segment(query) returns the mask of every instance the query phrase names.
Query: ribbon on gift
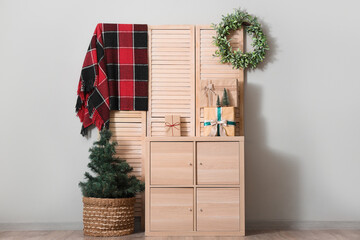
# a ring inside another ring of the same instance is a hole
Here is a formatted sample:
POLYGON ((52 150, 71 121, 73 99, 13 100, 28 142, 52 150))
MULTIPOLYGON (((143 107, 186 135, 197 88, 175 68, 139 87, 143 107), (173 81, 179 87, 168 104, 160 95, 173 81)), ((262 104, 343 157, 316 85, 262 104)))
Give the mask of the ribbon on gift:
POLYGON ((217 95, 215 91, 214 90, 214 85, 211 83, 210 83, 204 87, 204 92, 207 97, 208 101, 208 106, 211 106, 213 101, 212 100, 212 94, 216 95, 215 96, 217 95))
POLYGON ((174 136, 174 128, 178 130, 179 130, 178 126, 180 126, 180 122, 175 122, 174 124, 173 120, 173 116, 171 116, 171 123, 167 122, 165 122, 165 127, 167 127, 167 131, 166 129, 167 132, 170 128, 172 132, 172 136, 174 136))
POLYGON ((221 117, 221 107, 217 107, 216 109, 217 113, 217 120, 205 120, 204 122, 204 126, 211 126, 211 130, 209 136, 227 136, 226 132, 225 127, 229 125, 235 126, 236 123, 234 121, 222 120, 221 117))

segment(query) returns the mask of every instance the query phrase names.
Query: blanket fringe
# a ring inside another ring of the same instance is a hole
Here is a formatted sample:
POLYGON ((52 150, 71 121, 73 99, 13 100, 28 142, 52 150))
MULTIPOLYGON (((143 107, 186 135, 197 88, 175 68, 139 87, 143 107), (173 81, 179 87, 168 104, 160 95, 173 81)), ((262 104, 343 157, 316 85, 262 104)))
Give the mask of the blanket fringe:
POLYGON ((101 131, 104 125, 104 121, 96 109, 94 109, 93 114, 91 118, 93 122, 98 129, 100 131, 101 131))
POLYGON ((109 129, 109 122, 111 121, 107 120, 103 125, 103 126, 101 130, 105 127, 107 129, 109 129))
POLYGON ((88 126, 86 129, 82 124, 81 132, 80 132, 82 136, 86 136, 88 133, 88 126))
POLYGON ((75 108, 76 110, 77 113, 81 108, 83 104, 81 99, 80 96, 78 96, 75 108))

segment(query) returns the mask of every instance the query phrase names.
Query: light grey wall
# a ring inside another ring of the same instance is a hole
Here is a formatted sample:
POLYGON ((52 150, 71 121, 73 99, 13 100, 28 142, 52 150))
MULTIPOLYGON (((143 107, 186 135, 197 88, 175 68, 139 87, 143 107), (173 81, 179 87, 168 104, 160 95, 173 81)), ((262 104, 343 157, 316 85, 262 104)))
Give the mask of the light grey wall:
POLYGON ((359 7, 358 1, 324 1, 239 0, 217 1, 212 0, 154 1, 92 1, 48 1, 44 0, 20 1, 1 0, 0 5, 0 74, 1 78, 0 97, 1 106, 0 179, 0 223, 80 222, 82 215, 81 195, 77 185, 86 169, 88 149, 97 135, 94 131, 91 140, 79 136, 80 124, 74 113, 77 84, 83 60, 92 32, 98 22, 165 24, 206 24, 219 21, 221 15, 231 12, 234 7, 242 7, 260 18, 269 37, 271 49, 267 63, 255 71, 249 71, 247 77, 245 110, 246 130, 246 202, 247 220, 252 221, 281 220, 304 221, 360 221, 360 150, 358 146, 360 133, 360 83, 358 74, 360 33, 358 27, 360 16, 357 12, 359 7))

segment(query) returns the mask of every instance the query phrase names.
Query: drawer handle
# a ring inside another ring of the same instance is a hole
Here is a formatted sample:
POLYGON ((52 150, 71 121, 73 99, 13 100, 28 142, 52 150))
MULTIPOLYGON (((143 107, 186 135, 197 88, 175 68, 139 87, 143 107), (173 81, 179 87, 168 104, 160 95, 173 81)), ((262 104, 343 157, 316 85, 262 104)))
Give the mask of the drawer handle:
POLYGON ((192 212, 192 208, 189 208, 189 211, 192 212))
POLYGON ((201 163, 200 161, 199 165, 203 165, 202 161, 201 163))
POLYGON ((200 208, 200 212, 203 212, 203 209, 200 208))
POLYGON ((189 166, 192 166, 192 164, 193 163, 189 162, 189 166))

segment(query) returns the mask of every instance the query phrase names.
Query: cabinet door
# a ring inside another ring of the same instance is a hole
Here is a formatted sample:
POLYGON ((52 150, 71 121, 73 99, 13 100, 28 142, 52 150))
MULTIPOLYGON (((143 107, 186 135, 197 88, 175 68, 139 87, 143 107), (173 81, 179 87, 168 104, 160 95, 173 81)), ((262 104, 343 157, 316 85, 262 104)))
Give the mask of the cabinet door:
POLYGON ((193 142, 151 142, 151 156, 150 177, 152 185, 156 184, 173 185, 180 185, 193 184, 193 142))
POLYGON ((240 199, 239 195, 240 193, 238 188, 197 188, 197 231, 239 231, 240 227, 240 199))
POLYGON ((238 142, 197 142, 197 180, 198 184, 239 184, 239 151, 240 151, 238 142))
POLYGON ((150 195, 150 231, 193 231, 193 188, 151 188, 150 195))

